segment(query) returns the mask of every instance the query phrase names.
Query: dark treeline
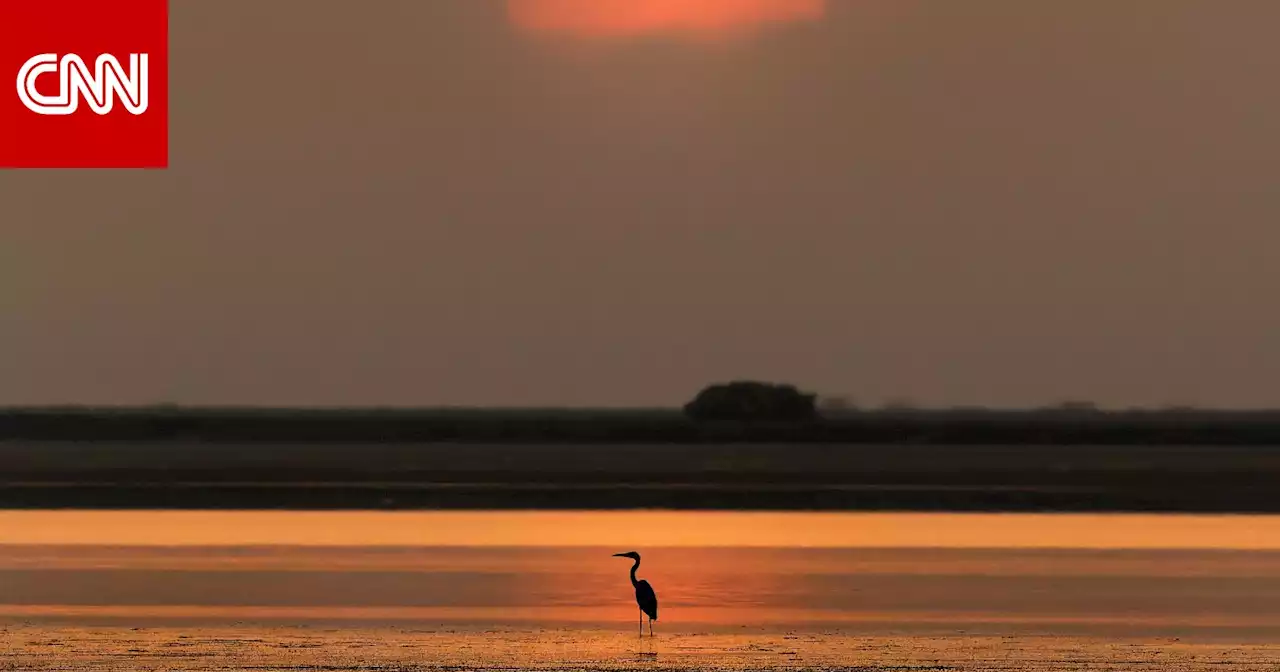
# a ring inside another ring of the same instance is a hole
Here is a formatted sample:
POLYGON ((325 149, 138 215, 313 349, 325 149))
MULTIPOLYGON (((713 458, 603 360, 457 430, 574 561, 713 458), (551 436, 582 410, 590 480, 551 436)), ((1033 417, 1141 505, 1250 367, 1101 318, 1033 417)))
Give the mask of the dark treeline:
POLYGON ((1073 408, 1015 411, 985 410, 897 410, 849 411, 797 422, 692 421, 676 410, 355 410, 150 408, 0 408, 0 440, 58 441, 329 442, 692 443, 964 444, 1221 445, 1280 445, 1280 411, 1229 411, 1187 410, 1107 411, 1073 408))

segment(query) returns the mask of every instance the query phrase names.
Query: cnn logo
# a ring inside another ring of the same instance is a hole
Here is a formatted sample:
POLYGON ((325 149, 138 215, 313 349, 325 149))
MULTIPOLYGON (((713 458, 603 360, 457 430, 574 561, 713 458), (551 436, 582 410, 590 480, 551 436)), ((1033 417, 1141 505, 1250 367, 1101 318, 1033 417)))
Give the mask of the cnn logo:
POLYGON ((17 91, 19 99, 26 108, 40 115, 59 116, 74 114, 79 108, 82 98, 93 113, 100 115, 111 114, 117 100, 126 111, 135 116, 144 114, 149 106, 149 55, 145 53, 129 53, 127 70, 113 55, 103 54, 98 56, 92 70, 78 54, 66 54, 60 57, 53 52, 33 56, 22 65, 17 76, 17 91), (58 88, 55 95, 42 94, 37 87, 39 77, 57 75, 58 88))
POLYGON ((169 0, 0 0, 0 170, 37 168, 138 169, 168 168, 169 158, 169 0))

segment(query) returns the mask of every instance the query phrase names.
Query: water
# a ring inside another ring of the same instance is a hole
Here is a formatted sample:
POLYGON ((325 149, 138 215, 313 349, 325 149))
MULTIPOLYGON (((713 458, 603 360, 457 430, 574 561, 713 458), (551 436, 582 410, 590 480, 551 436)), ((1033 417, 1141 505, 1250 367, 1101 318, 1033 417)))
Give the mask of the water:
POLYGON ((1037 514, 712 512, 563 512, 516 511, 376 512, 188 511, 58 511, 0 511, 0 545, 44 545, 158 547, 164 546, 451 547, 574 547, 854 548, 1103 549, 1280 551, 1280 515, 1037 514))
POLYGON ((484 513, 78 512, 0 512, 0 616, 14 669, 197 669, 367 668, 374 661, 388 669, 531 667, 628 669, 660 660, 678 669, 850 666, 853 653, 878 665, 988 665, 994 660, 1110 663, 1142 653, 1155 662, 1180 650, 1185 660, 1243 669, 1275 658, 1267 645, 1280 639, 1280 518, 1172 516, 663 513, 484 513), (656 640, 638 640, 638 616, 627 575, 631 562, 611 555, 633 549, 644 554, 639 575, 654 584, 661 604, 656 640))
POLYGON ((558 627, 630 629, 638 619, 627 574, 631 561, 610 556, 635 549, 645 556, 639 575, 654 584, 661 600, 660 628, 667 632, 757 630, 774 632, 843 629, 865 632, 1116 633, 1268 637, 1280 620, 1280 518, 1192 516, 817 514, 553 512, 282 513, 278 512, 73 512, 0 513, 0 616, 71 623, 234 623, 558 627))

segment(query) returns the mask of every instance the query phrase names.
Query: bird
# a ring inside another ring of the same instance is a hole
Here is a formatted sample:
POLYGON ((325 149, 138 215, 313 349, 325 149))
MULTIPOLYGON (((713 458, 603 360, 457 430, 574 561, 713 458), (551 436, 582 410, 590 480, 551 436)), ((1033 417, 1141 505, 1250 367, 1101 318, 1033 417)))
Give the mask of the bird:
POLYGON ((643 636, 644 628, 644 615, 648 616, 650 620, 649 624, 650 636, 653 635, 652 622, 658 619, 658 606, 656 594, 648 581, 642 579, 637 580, 636 573, 641 561, 640 553, 632 552, 614 554, 614 557, 621 557, 630 558, 635 560, 630 572, 631 582, 635 589, 636 601, 641 612, 640 621, 640 635, 643 636))

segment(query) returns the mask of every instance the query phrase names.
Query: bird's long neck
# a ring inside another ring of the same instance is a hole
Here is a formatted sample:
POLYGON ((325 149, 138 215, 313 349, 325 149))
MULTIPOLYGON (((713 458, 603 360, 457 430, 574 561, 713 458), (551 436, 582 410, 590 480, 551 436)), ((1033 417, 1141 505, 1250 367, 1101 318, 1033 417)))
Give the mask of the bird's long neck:
POLYGON ((630 571, 630 576, 631 582, 634 586, 638 584, 637 580, 636 575, 637 570, 640 565, 640 559, 641 558, 637 557, 630 571))

